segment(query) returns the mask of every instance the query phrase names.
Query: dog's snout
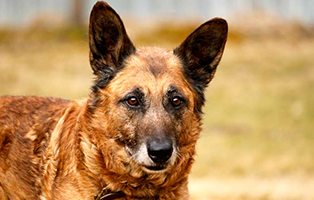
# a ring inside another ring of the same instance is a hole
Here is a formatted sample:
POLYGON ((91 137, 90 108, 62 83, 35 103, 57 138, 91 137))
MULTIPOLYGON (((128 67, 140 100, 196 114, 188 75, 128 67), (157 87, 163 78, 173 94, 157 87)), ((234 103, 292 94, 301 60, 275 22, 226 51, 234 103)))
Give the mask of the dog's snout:
POLYGON ((149 157, 156 163, 158 164, 162 164, 168 161, 172 154, 173 150, 173 148, 172 141, 166 140, 153 140, 148 142, 147 147, 149 157))

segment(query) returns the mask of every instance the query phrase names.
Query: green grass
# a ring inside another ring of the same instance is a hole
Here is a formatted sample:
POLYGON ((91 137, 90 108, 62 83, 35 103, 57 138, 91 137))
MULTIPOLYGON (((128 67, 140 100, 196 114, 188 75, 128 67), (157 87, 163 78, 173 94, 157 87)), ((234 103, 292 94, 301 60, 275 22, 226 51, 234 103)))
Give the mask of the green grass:
MULTIPOLYGON (((289 199, 314 199, 314 192, 311 188, 314 184, 314 56, 314 39, 310 37, 299 40, 275 37, 271 38, 246 39, 238 32, 231 32, 224 56, 215 77, 207 90, 207 102, 204 110, 203 131, 197 147, 198 153, 191 178, 191 187, 192 199, 240 199, 244 200, 289 199)), ((88 59, 88 43, 86 34, 83 30, 60 29, 44 31, 24 30, 20 32, 14 31, 0 31, 0 95, 21 95, 29 94, 47 96, 56 96, 73 99, 87 97, 93 78, 88 59)), ((190 25, 185 28, 173 27, 166 25, 152 30, 142 31, 130 30, 131 38, 135 38, 135 45, 160 45, 174 48, 192 30, 190 25)))

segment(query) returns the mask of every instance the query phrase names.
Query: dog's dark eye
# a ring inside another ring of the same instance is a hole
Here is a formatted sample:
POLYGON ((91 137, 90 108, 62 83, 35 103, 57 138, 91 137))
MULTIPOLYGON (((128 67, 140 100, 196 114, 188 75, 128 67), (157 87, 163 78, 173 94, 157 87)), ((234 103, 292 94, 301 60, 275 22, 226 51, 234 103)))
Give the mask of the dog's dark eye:
POLYGON ((139 106, 139 102, 137 98, 135 97, 129 97, 126 101, 127 105, 131 107, 135 107, 139 106))
POLYGON ((182 99, 179 97, 173 97, 171 100, 172 105, 177 108, 179 108, 182 104, 182 99))

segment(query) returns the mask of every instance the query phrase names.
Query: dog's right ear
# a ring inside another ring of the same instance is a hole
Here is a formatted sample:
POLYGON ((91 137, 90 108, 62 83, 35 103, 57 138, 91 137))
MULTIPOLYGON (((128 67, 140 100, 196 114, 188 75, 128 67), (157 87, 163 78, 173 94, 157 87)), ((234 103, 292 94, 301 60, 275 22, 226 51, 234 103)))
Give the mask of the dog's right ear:
POLYGON ((97 2, 94 6, 90 15, 89 34, 90 58, 90 63, 94 73, 97 76, 98 80, 97 86, 102 88, 106 86, 111 79, 113 78, 117 71, 122 68, 122 63, 125 58, 131 54, 135 52, 135 48, 129 38, 127 34, 122 21, 119 16, 107 3, 103 2, 97 2))

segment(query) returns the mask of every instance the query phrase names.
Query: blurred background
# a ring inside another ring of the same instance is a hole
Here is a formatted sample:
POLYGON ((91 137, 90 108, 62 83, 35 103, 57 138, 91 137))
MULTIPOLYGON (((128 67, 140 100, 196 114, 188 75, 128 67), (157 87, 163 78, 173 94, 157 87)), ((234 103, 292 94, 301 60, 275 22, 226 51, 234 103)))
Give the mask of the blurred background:
MULTIPOLYGON (((229 36, 224 55, 215 77, 207 90, 207 100, 201 137, 198 143, 196 160, 190 180, 190 189, 193 200, 314 200, 314 1, 310 0, 170 0, 166 1, 154 0, 111 0, 107 2, 121 15, 130 37, 136 46, 151 45, 173 49, 183 41, 187 35, 202 23, 213 17, 223 17, 228 21, 230 28, 229 36)), ((71 99, 87 97, 93 78, 88 59, 88 24, 90 11, 96 0, 0 0, 0 95, 30 95, 55 96, 71 99)))

